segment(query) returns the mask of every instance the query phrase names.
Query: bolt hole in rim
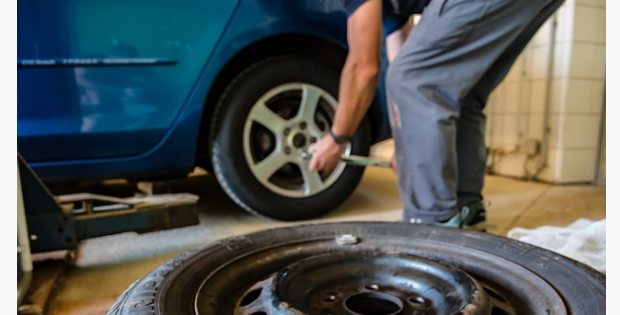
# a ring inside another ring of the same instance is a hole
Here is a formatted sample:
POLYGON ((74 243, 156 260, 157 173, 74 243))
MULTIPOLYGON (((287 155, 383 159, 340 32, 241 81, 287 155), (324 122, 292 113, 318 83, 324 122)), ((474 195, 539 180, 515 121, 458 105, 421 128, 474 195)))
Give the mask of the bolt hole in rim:
POLYGON ((247 306, 251 304, 259 298, 261 294, 262 290, 262 288, 257 288, 245 294, 243 298, 240 303, 240 306, 247 306))
MULTIPOLYGON (((254 177, 266 188, 279 195, 294 198, 302 198, 312 196, 320 193, 332 186, 344 171, 347 165, 343 162, 339 163, 335 169, 329 172, 310 172, 308 166, 310 161, 301 157, 302 152, 307 152, 309 145, 328 134, 338 102, 333 96, 323 89, 315 85, 304 83, 288 83, 276 87, 266 92, 253 106, 246 120, 243 132, 243 148, 246 161, 254 177)), ((345 156, 351 153, 351 147, 350 143, 345 150, 345 156)))
POLYGON ((415 305, 421 305, 425 303, 425 302, 424 298, 417 296, 419 297, 412 297, 408 299, 409 302, 415 305))
POLYGON ((332 295, 328 296, 328 297, 324 299, 324 303, 325 302, 331 303, 336 301, 336 296, 332 295))

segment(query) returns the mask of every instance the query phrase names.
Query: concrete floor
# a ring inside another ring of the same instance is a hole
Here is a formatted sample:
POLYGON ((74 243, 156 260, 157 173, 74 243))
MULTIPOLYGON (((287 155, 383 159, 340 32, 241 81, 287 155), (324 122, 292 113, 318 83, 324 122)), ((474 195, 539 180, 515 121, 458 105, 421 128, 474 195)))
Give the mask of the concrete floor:
MULTIPOLYGON (((47 300, 46 311, 42 311, 43 305, 29 309, 30 313, 43 313, 47 315, 104 315, 108 308, 129 285, 149 271, 180 253, 225 237, 286 225, 303 224, 309 222, 284 223, 249 215, 229 200, 211 176, 205 176, 203 185, 209 196, 203 196, 200 205, 200 225, 145 234, 127 233, 87 240, 81 243, 76 251, 72 253, 73 264, 68 266, 60 261, 46 261, 35 264, 34 269, 35 282, 32 289, 55 286, 47 300), (64 271, 56 278, 60 270, 64 271)), ((606 188, 599 186, 581 185, 559 186, 487 175, 485 192, 486 199, 492 203, 488 209, 489 233, 505 236, 512 227, 534 228, 544 225, 565 226, 580 218, 598 220, 606 218, 606 188)), ((401 205, 398 195, 395 176, 390 169, 367 169, 361 184, 351 198, 335 211, 313 222, 356 221, 398 221, 401 216, 401 205)))

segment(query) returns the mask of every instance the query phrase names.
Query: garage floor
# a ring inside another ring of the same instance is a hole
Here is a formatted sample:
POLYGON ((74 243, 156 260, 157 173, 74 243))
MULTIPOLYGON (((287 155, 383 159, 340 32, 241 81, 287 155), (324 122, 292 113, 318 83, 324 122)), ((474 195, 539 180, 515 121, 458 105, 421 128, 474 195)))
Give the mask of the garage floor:
MULTIPOLYGON (((250 215, 230 201, 211 176, 205 176, 201 185, 205 193, 200 202, 200 225, 145 234, 126 233, 84 241, 74 253, 69 253, 74 262, 71 266, 61 260, 47 260, 34 264, 34 282, 32 287, 36 292, 31 298, 34 305, 24 310, 31 314, 60 315, 104 314, 117 297, 133 282, 154 268, 178 254, 225 237, 286 225, 303 224, 311 222, 282 223, 250 215), (54 287, 47 299, 49 290, 43 289, 54 287), (42 305, 43 300, 47 300, 47 306, 42 305)), ((606 217, 606 187, 583 185, 559 186, 494 176, 487 176, 485 196, 491 203, 487 213, 490 233, 504 236, 513 227, 533 228, 544 225, 565 226, 580 218, 599 220, 606 217)), ((361 184, 352 197, 338 209, 323 218, 310 222, 347 221, 398 221, 401 216, 401 207, 396 184, 396 178, 390 169, 367 169, 361 184)), ((68 253, 59 253, 60 258, 68 253)))

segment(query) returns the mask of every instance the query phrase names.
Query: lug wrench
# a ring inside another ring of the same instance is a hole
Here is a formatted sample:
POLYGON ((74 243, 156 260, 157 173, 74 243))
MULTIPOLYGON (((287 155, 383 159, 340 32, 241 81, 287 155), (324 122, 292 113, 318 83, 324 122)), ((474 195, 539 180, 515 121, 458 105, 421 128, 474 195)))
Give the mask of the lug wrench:
MULTIPOLYGON (((363 156, 351 155, 346 156, 342 156, 340 159, 348 165, 355 166, 365 167, 366 166, 375 166, 385 168, 391 168, 391 162, 387 161, 381 161, 372 159, 368 157, 363 156)), ((312 158, 312 153, 306 152, 301 152, 300 155, 302 158, 308 160, 312 158)))

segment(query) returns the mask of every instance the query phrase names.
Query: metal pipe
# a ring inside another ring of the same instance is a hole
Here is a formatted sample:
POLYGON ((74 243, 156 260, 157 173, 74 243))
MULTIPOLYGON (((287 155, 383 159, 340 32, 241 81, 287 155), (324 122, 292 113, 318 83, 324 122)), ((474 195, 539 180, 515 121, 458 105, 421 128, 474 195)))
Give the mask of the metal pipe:
POLYGON ((543 121, 543 138, 541 144, 541 158, 542 162, 532 177, 532 179, 538 180, 538 178, 542 172, 548 165, 549 137, 550 114, 554 69, 555 53, 556 41, 557 25, 558 17, 556 12, 553 16, 551 27, 550 41, 549 60, 547 80, 546 89, 547 93, 545 99, 545 105, 543 121))
POLYGON ((603 83, 601 107, 600 121, 599 124, 599 133, 596 158, 595 169, 594 184, 599 185, 604 185, 603 180, 605 179, 601 179, 601 169, 603 153, 602 151, 604 146, 606 145, 606 82, 606 75, 603 83))
POLYGON ((33 269, 27 228, 27 224, 24 205, 19 168, 19 161, 17 164, 17 252, 21 259, 21 268, 23 272, 23 277, 17 282, 17 307, 21 304, 30 286, 32 278, 32 269, 33 269))

